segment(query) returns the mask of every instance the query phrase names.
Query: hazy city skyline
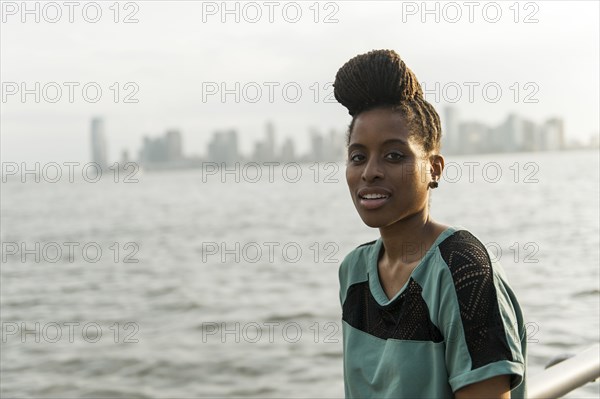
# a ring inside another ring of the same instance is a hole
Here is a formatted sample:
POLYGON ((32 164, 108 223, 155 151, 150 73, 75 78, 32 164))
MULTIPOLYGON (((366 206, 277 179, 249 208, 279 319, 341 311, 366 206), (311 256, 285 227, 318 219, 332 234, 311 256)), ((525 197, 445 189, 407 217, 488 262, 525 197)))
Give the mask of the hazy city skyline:
MULTIPOLYGON (((172 128, 162 134, 144 135, 141 146, 132 151, 138 154, 135 161, 150 169, 201 167, 204 162, 231 164, 237 162, 292 162, 341 161, 345 159, 345 144, 346 132, 333 129, 326 133, 315 128, 310 128, 308 134, 310 142, 308 151, 301 153, 296 150, 296 141, 289 137, 279 137, 277 128, 271 120, 264 122, 263 137, 253 143, 253 151, 249 152, 240 151, 240 135, 238 130, 234 128, 215 130, 203 151, 185 145, 185 140, 181 130, 172 128)), ((442 145, 441 154, 446 155, 459 155, 493 153, 556 151, 583 148, 597 148, 599 144, 598 137, 580 145, 570 143, 565 140, 563 119, 555 116, 549 117, 539 125, 525 117, 514 113, 508 114, 500 124, 491 126, 476 120, 463 120, 457 107, 447 106, 442 111, 442 145)), ((91 145, 92 161, 106 165, 107 147, 103 126, 104 119, 96 117, 91 122, 91 145)), ((121 159, 114 161, 124 163, 130 160, 130 149, 121 149, 121 159)))

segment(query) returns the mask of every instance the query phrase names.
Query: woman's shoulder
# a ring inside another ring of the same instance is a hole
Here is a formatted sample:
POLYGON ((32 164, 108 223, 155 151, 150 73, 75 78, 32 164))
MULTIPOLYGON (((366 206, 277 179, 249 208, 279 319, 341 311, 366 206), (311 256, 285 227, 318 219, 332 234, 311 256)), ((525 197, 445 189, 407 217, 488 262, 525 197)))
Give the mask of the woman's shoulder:
POLYGON ((491 267, 492 262, 486 247, 476 236, 466 229, 459 226, 453 228, 451 233, 442 241, 438 244, 439 253, 451 272, 456 272, 463 268, 468 267, 484 268, 491 267))
POLYGON ((446 273, 450 278, 459 297, 468 302, 472 300, 472 296, 483 296, 495 297, 500 286, 502 291, 510 290, 506 274, 500 263, 491 256, 486 246, 473 234, 469 230, 462 228, 456 228, 454 232, 444 239, 438 246, 438 253, 441 260, 441 269, 447 269, 446 273))
POLYGON ((468 230, 461 227, 454 227, 453 231, 449 234, 438 245, 437 257, 439 270, 444 274, 451 278, 457 290, 463 289, 466 285, 485 287, 492 290, 496 284, 508 285, 508 280, 505 271, 495 257, 491 256, 487 247, 483 244, 481 240, 468 230))

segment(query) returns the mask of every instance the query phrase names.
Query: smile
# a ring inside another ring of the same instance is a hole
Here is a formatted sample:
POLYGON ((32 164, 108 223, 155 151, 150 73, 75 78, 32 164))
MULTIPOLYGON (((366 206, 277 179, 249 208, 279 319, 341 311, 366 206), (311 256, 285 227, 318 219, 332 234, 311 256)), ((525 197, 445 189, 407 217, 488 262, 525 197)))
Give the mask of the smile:
POLYGON ((362 208, 369 210, 373 210, 381 207, 387 203, 391 195, 387 190, 379 189, 368 188, 359 190, 358 195, 359 203, 362 208))

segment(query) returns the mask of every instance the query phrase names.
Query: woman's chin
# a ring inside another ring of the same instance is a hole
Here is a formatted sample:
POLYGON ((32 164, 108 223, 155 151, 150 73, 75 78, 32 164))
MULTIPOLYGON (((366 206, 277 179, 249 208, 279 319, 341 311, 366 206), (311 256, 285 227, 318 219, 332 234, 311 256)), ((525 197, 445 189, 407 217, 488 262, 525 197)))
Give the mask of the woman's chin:
POLYGON ((379 218, 370 217, 366 217, 362 215, 360 215, 363 222, 364 223, 369 227, 374 228, 380 228, 385 226, 388 224, 387 221, 384 221, 379 218))

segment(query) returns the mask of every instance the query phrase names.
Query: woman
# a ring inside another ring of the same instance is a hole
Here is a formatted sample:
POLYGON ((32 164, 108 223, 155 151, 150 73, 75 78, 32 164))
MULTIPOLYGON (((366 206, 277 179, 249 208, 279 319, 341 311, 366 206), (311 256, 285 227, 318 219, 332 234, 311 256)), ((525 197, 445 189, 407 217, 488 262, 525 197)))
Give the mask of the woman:
POLYGON ((431 398, 510 398, 525 397, 526 339, 521 310, 499 264, 492 262, 484 245, 465 229, 432 221, 429 212, 430 191, 437 187, 444 167, 444 158, 439 154, 441 134, 440 119, 434 108, 424 98, 417 78, 393 50, 376 50, 354 57, 339 69, 333 86, 336 99, 347 108, 352 118, 348 133, 347 181, 354 204, 364 224, 379 229, 381 238, 358 247, 345 257, 339 269, 340 297, 343 311, 344 375, 346 397, 431 398))

